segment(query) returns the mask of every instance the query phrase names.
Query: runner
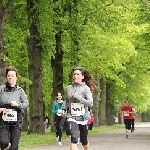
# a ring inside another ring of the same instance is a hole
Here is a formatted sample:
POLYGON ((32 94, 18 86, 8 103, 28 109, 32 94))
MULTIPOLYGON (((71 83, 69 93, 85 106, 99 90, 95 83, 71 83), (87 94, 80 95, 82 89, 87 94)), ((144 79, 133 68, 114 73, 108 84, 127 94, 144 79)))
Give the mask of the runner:
POLYGON ((121 110, 121 114, 124 120, 125 128, 126 138, 128 138, 128 130, 131 130, 131 126, 132 116, 132 107, 133 106, 129 105, 129 101, 127 100, 126 99, 125 104, 126 105, 122 106, 121 110))
POLYGON ((133 111, 131 125, 131 132, 134 132, 135 130, 135 125, 134 127, 135 123, 135 119, 137 115, 137 113, 134 107, 133 106, 132 104, 132 111, 133 111))
POLYGON ((55 115, 55 119, 56 135, 56 139, 59 145, 62 145, 61 141, 62 133, 65 121, 66 121, 64 108, 65 106, 65 101, 62 100, 62 96, 60 92, 58 92, 56 98, 55 102, 54 100, 52 111, 55 115))
POLYGON ((72 75, 73 81, 73 83, 67 87, 66 91, 67 91, 66 110, 68 110, 67 118, 68 118, 69 127, 71 135, 71 139, 70 150, 78 150, 77 146, 78 140, 78 131, 80 131, 80 142, 82 143, 84 150, 88 150, 89 144, 88 140, 87 139, 88 130, 87 129, 87 122, 89 118, 90 113, 89 115, 88 107, 89 107, 93 106, 93 102, 92 93, 93 90, 96 86, 96 82, 89 73, 89 72, 84 69, 86 68, 81 67, 77 67, 72 70, 73 76, 72 75))
POLYGON ((6 77, 7 81, 4 85, 0 86, 0 138, 1 150, 8 149, 14 150, 18 150, 18 146, 21 134, 22 126, 22 109, 26 109, 28 106, 29 105, 26 93, 24 91, 17 83, 18 75, 18 71, 14 66, 10 66, 6 68, 6 77))

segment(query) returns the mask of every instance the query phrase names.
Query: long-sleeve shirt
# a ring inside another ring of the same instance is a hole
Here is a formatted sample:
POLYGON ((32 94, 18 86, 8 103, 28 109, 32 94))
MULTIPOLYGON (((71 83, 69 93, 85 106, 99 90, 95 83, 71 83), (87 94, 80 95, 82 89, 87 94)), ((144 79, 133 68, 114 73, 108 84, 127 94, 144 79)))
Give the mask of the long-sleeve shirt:
POLYGON ((65 106, 65 101, 62 100, 62 102, 60 106, 59 104, 56 99, 53 103, 52 112, 56 115, 58 110, 64 110, 65 106))
POLYGON ((86 82, 82 82, 80 83, 73 83, 66 88, 67 98, 66 102, 66 106, 65 106, 68 111, 67 117, 70 118, 75 118, 75 119, 80 121, 87 120, 88 120, 89 115, 88 108, 88 107, 92 107, 93 105, 93 101, 92 94, 89 87, 84 83, 86 82), (71 109, 72 103, 84 104, 85 113, 83 115, 79 116, 73 116, 71 113, 71 109), (73 97, 72 94, 72 93, 74 93, 73 97))
MULTIPOLYGON (((1 87, 0 85, 0 108, 12 109, 16 111, 17 111, 17 122, 22 122, 22 116, 21 109, 26 109, 29 105, 28 101, 27 96, 22 88, 17 85, 11 89, 11 91, 8 89, 6 85, 2 85, 1 87), (10 102, 12 101, 17 101, 15 102, 19 104, 19 106, 18 107, 14 106, 11 106, 10 102)), ((3 112, 1 112, 0 115, 0 122, 3 121, 2 118, 3 112)))

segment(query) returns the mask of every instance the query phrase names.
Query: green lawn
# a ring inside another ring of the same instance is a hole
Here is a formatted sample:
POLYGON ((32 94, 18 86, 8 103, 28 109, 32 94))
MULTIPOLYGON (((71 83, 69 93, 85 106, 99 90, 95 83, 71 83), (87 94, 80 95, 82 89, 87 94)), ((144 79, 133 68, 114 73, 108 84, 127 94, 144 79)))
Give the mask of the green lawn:
MULTIPOLYGON (((22 132, 21 138, 20 140, 19 147, 30 147, 32 146, 45 144, 49 143, 56 142, 56 137, 54 132, 50 132, 50 131, 51 130, 47 129, 44 135, 40 135, 32 134, 27 135, 27 133, 26 132, 22 132)), ((94 134, 107 131, 110 130, 121 128, 124 128, 124 125, 122 124, 119 124, 115 125, 110 125, 97 127, 93 127, 93 130, 89 130, 89 134, 94 134)), ((66 139, 70 137, 66 136, 65 132, 64 131, 62 139, 66 139)))

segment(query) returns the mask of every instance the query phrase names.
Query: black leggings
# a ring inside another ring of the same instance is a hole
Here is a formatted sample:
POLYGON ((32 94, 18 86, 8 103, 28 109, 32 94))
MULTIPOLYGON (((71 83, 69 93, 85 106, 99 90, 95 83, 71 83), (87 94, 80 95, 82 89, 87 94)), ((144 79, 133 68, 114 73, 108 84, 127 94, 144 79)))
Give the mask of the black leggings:
POLYGON ((93 122, 90 123, 92 124, 88 124, 88 130, 92 130, 93 126, 93 122))
POLYGON ((78 135, 80 130, 80 141, 82 144, 83 145, 87 145, 88 143, 87 138, 88 132, 87 125, 76 124, 78 123, 71 121, 69 121, 68 124, 69 124, 69 128, 71 136, 71 143, 76 144, 77 144, 78 140, 78 135))
POLYGON ((14 150, 18 150, 18 146, 20 137, 21 135, 22 123, 12 124, 8 124, 0 123, 0 140, 1 150, 6 149, 6 146, 7 148, 9 141, 11 144, 11 148, 9 149, 14 150))
POLYGON ((131 129, 131 120, 133 119, 124 119, 125 128, 129 130, 131 129))
POLYGON ((132 118, 131 125, 132 125, 131 129, 134 130, 134 124, 135 120, 136 119, 132 118))
POLYGON ((66 119, 65 117, 55 115, 55 121, 56 133, 56 137, 60 136, 59 137, 59 141, 61 142, 62 132, 64 124, 64 123, 66 119))

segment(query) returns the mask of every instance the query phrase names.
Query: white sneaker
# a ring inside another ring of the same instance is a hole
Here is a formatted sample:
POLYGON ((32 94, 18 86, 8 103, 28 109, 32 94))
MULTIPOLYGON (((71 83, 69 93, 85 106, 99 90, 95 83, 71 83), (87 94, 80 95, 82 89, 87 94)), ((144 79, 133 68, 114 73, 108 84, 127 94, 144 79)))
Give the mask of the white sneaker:
POLYGON ((78 138, 78 141, 77 143, 79 146, 80 142, 80 138, 78 138))
POLYGON ((58 144, 61 145, 63 144, 59 141, 58 144))
POLYGON ((56 137, 56 141, 58 142, 59 141, 59 137, 60 136, 56 137))
POLYGON ((11 146, 11 143, 9 143, 7 148, 5 149, 8 150, 9 150, 11 146))

